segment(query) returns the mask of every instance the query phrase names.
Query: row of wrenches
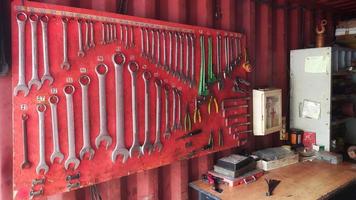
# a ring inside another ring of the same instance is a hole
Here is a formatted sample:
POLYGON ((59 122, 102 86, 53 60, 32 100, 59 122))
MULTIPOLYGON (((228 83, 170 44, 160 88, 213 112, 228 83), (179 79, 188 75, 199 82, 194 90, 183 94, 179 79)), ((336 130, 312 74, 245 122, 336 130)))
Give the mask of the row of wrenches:
POLYGON ((19 69, 18 74, 19 74, 17 86, 14 89, 14 96, 17 96, 20 91, 22 91, 25 97, 29 94, 29 90, 34 86, 36 86, 36 89, 39 90, 47 79, 50 85, 52 84, 54 80, 50 72, 50 65, 48 53, 48 22, 49 20, 48 16, 42 16, 40 17, 34 14, 27 16, 25 13, 21 12, 16 15, 17 20, 18 30, 18 55, 19 59, 18 64, 19 69), (25 50, 25 30, 27 19, 29 19, 31 27, 31 40, 32 70, 32 74, 31 79, 27 84, 26 82, 25 73, 26 75, 25 68, 26 61, 25 50), (39 62, 38 64, 37 33, 37 29, 38 21, 40 21, 42 29, 43 61, 44 72, 40 80, 38 73, 39 62))
MULTIPOLYGON (((125 61, 125 56, 120 52, 113 54, 112 58, 115 68, 115 94, 116 98, 115 102, 116 108, 116 145, 111 155, 112 163, 117 160, 118 154, 123 157, 123 164, 129 157, 133 157, 136 151, 139 157, 144 155, 147 151, 149 155, 154 149, 161 151, 163 146, 160 139, 161 135, 162 114, 161 91, 163 88, 165 95, 165 127, 163 136, 167 139, 170 138, 172 131, 178 130, 182 128, 181 121, 181 107, 182 95, 181 91, 176 88, 171 88, 168 84, 164 84, 159 78, 155 78, 154 82, 156 89, 156 137, 155 142, 151 145, 150 138, 150 95, 149 84, 152 77, 150 71, 143 71, 142 76, 145 87, 145 105, 144 114, 145 118, 144 127, 144 142, 142 147, 139 142, 138 123, 138 115, 136 98, 136 83, 139 67, 137 63, 132 61, 127 64, 131 76, 132 122, 133 141, 130 149, 126 149, 125 143, 124 112, 124 102, 123 97, 124 93, 123 80, 123 69, 125 61), (172 92, 172 107, 169 100, 170 92, 172 92)), ((95 140, 95 145, 98 150, 102 142, 106 142, 106 150, 112 143, 112 139, 109 133, 107 125, 106 100, 106 75, 108 72, 108 66, 103 63, 99 63, 95 69, 99 83, 99 108, 100 126, 99 133, 95 140)), ((90 143, 90 128, 89 105, 89 98, 88 89, 90 82, 90 77, 83 73, 78 80, 81 86, 82 105, 83 146, 79 155, 82 161, 87 153, 90 161, 94 156, 95 152, 90 143)), ((72 163, 75 170, 80 164, 80 160, 76 157, 75 146, 74 111, 73 96, 75 89, 74 84, 66 84, 63 89, 65 95, 67 112, 68 155, 65 165, 65 169, 68 169, 72 163)), ((51 108, 51 114, 53 145, 53 152, 50 157, 51 164, 57 159, 60 164, 64 158, 64 156, 60 149, 58 130, 58 126, 57 105, 60 98, 56 95, 51 95, 48 100, 51 108)), ((43 103, 37 105, 36 109, 38 114, 39 130, 39 162, 36 168, 36 173, 40 174, 41 171, 48 172, 49 168, 45 159, 45 117, 46 105, 43 103)), ((24 157, 23 168, 30 166, 27 154, 27 147, 25 148, 24 157)), ((23 145, 27 144, 26 140, 23 145)))

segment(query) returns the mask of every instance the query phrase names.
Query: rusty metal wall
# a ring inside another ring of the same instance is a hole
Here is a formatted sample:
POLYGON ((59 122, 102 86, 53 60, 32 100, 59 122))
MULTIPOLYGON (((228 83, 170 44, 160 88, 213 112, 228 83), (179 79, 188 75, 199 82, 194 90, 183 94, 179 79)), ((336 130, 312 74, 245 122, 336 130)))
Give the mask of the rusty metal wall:
MULTIPOLYGON (((288 84, 289 50, 292 49, 308 47, 314 43, 314 25, 322 18, 329 19, 327 43, 332 41, 333 19, 332 13, 319 10, 310 10, 291 3, 287 0, 276 0, 270 1, 252 0, 128 0, 127 14, 137 16, 210 27, 242 32, 247 35, 247 44, 249 54, 255 67, 249 78, 255 87, 275 86, 283 89, 283 113, 285 117, 288 112, 288 84)), ((200 178, 201 174, 205 172, 212 167, 214 159, 232 152, 233 149, 213 155, 205 156, 184 161, 178 161, 170 165, 109 181, 98 185, 98 189, 104 200, 111 199, 195 199, 194 193, 187 188, 189 182, 200 178)), ((12 92, 10 76, 0 77, 0 89, 1 93, 0 104, 0 176, 1 184, 0 199, 12 199, 12 188, 11 174, 12 170, 11 119, 11 98, 12 92)), ((39 0, 43 2, 113 12, 117 12, 121 0, 39 0)), ((264 137, 249 137, 248 150, 258 149, 281 144, 277 133, 264 137)), ((90 193, 88 188, 48 197, 49 200, 59 200, 90 199, 90 193)))

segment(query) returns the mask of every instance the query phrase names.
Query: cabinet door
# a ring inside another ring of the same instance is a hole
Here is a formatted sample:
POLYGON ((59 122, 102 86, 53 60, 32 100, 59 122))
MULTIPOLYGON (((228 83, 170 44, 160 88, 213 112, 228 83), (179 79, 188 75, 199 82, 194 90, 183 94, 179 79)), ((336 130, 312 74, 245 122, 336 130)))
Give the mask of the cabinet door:
POLYGON ((274 93, 268 94, 268 92, 265 96, 264 101, 264 109, 265 107, 264 114, 264 125, 266 134, 269 133, 275 132, 281 129, 281 124, 282 120, 281 113, 281 94, 279 93, 274 93))

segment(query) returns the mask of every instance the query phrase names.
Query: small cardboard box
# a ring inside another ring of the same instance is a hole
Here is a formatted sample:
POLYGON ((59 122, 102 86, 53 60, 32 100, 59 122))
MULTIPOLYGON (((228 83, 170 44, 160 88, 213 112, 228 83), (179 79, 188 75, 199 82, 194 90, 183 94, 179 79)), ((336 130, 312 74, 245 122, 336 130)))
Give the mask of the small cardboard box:
POLYGON ((263 170, 267 171, 275 169, 286 166, 300 162, 299 161, 299 155, 297 154, 293 154, 291 155, 281 159, 269 161, 261 160, 257 161, 257 166, 259 169, 263 169, 263 170))

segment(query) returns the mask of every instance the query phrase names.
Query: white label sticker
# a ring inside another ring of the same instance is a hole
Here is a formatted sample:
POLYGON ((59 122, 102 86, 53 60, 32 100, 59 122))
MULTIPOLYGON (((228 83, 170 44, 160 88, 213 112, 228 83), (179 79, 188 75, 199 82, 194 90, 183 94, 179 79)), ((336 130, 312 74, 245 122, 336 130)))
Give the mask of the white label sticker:
POLYGON ((305 72, 308 73, 326 73, 327 57, 323 56, 310 56, 305 58, 305 72))

